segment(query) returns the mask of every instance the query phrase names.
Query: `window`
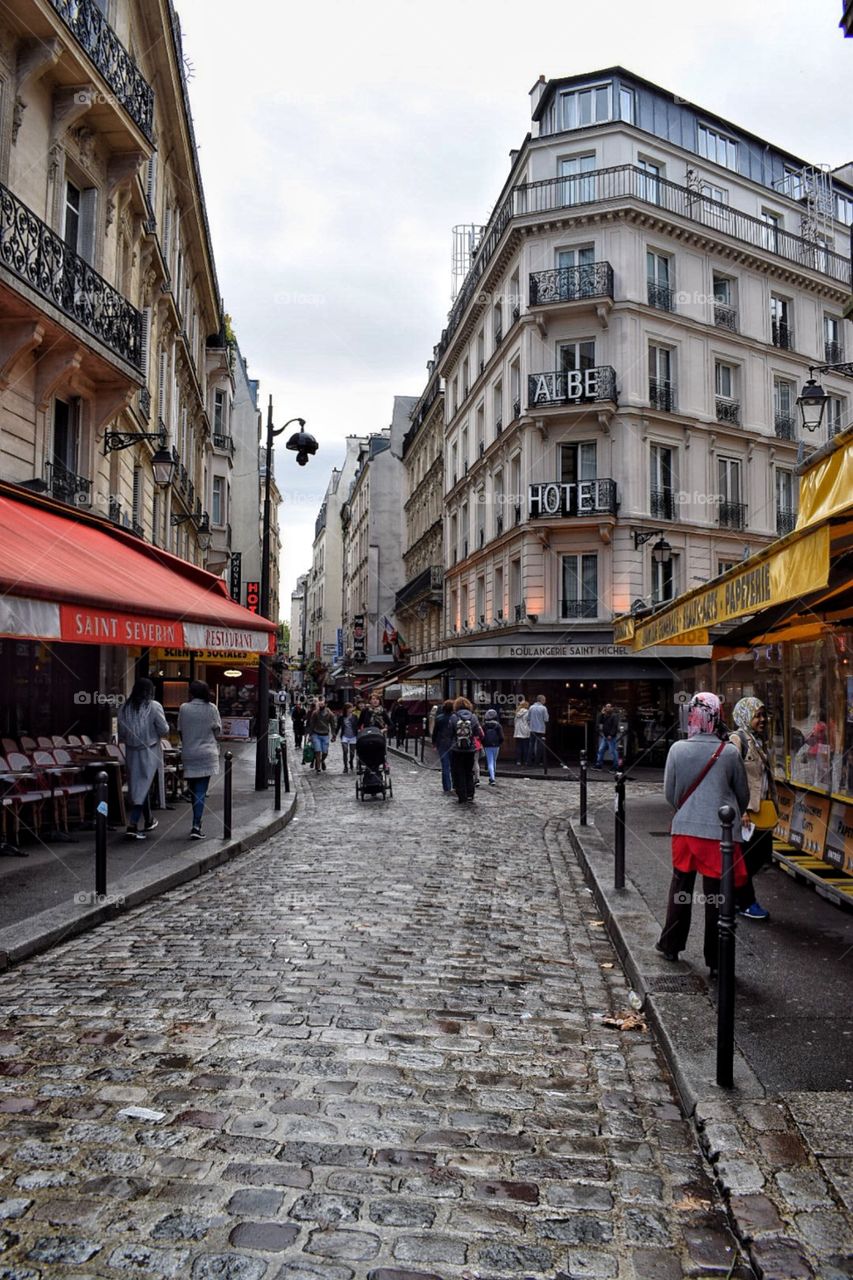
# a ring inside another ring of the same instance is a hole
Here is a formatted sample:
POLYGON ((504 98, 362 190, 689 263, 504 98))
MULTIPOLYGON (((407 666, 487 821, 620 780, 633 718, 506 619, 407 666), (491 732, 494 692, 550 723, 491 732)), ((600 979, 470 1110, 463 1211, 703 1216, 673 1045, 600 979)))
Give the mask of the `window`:
POLYGON ((607 121, 612 118, 612 87, 609 83, 560 94, 560 129, 567 130, 583 127, 607 121))
POLYGON ((825 359, 829 364, 844 361, 844 350, 841 335, 841 322, 839 318, 828 314, 824 314, 823 321, 825 359))
POLYGON ((801 199, 805 194, 802 171, 786 164, 783 167, 783 178, 774 185, 779 191, 795 200, 801 199))
POLYGON ((585 441, 566 445, 558 445, 560 484, 576 484, 582 481, 597 479, 597 446, 595 441, 585 441))
POLYGON ((460 557, 463 559, 467 557, 469 548, 469 531, 470 527, 469 518, 469 508, 467 502, 462 505, 460 517, 460 534, 461 540, 460 557))
POLYGON ((51 461, 55 470, 77 474, 80 440, 78 403, 75 399, 68 401, 57 399, 54 405, 54 419, 51 461))
POLYGON ((469 449, 468 430, 467 425, 463 430, 461 438, 461 452, 460 461, 462 474, 467 473, 469 465, 469 449))
POLYGON ((647 277, 648 301, 650 306, 669 311, 673 309, 673 300, 671 259, 666 255, 650 250, 647 253, 647 277))
POLYGON ((763 247, 774 252, 779 252, 779 237, 783 222, 780 214, 766 210, 761 211, 761 220, 764 225, 761 237, 761 243, 763 247))
POLYGON ((509 586, 510 598, 510 604, 514 620, 519 621, 523 612, 521 559, 513 559, 510 564, 509 586))
POLYGON ((514 421, 519 416, 521 407, 520 394, 520 366, 518 362, 514 362, 510 368, 510 392, 512 403, 512 417, 514 421))
POLYGON ((520 523, 522 498, 521 491, 521 453, 515 453, 510 462, 510 501, 513 507, 513 523, 520 523))
POLYGON ((511 324, 520 316, 521 292, 520 278, 517 270, 510 279, 511 324))
POLYGON ((661 203, 661 191, 660 180, 662 176, 662 165, 639 157, 637 163, 637 167, 640 171, 638 178, 638 195, 640 199, 657 204, 661 203))
POLYGON ((659 563, 652 559, 652 599, 655 606, 671 600, 675 597, 675 585, 677 556, 672 555, 667 563, 659 563))
POLYGON ((458 447, 455 440, 451 447, 450 454, 450 486, 454 487, 458 480, 458 465, 457 461, 458 453, 458 447))
POLYGON ((458 602, 459 602, 458 592, 455 589, 451 591, 450 600, 450 607, 451 627, 453 631, 457 630, 459 626, 458 602))
POLYGON ((797 505, 797 483, 793 471, 777 467, 775 474, 776 508, 776 532, 778 536, 782 536, 793 531, 796 525, 797 505))
POLYGON ((739 460, 725 457, 718 457, 719 513, 720 526, 739 530, 745 528, 746 507, 742 504, 741 465, 739 460))
POLYGON ((714 312, 714 324, 734 332, 737 328, 737 311, 735 299, 735 281, 730 278, 714 273, 713 280, 714 312))
POLYGON ((493 611, 493 618, 498 621, 504 620, 505 614, 504 589, 504 573, 502 565, 494 568, 494 576, 493 599, 492 605, 493 611))
POLYGON ((564 555, 561 559, 561 573, 562 581, 560 618, 594 618, 598 616, 598 597, 597 554, 564 555))
POLYGON ((80 226, 81 204, 81 191, 69 180, 66 185, 64 212, 64 219, 63 238, 67 247, 76 253, 78 249, 80 226))
POLYGON ((718 421, 736 423, 740 423, 740 405, 737 396, 737 368, 723 361, 717 360, 715 364, 715 386, 716 416, 718 421))
POLYGON ((476 581, 476 621, 479 626, 485 624, 485 580, 484 576, 479 576, 476 581))
POLYGON ((476 429, 477 457, 483 456, 485 449, 485 412, 483 403, 477 406, 476 417, 476 429))
POLYGON ((496 302, 493 307, 493 332, 495 347, 496 349, 502 340, 503 334, 503 323, 501 302, 496 302))
POLYGON ((720 560, 718 563, 717 574, 721 575, 737 567, 740 562, 735 560, 720 560))
POLYGON ((788 299, 771 293, 770 304, 771 338, 773 345, 781 349, 793 349, 793 331, 791 321, 791 304, 788 299))
POLYGON ((727 190, 704 180, 699 186, 703 196, 702 205, 702 220, 706 225, 718 227, 726 227, 730 216, 728 208, 729 194, 727 190))
POLYGON ((826 413, 829 439, 843 430, 849 423, 846 399, 839 397, 829 397, 826 413))
POLYGON ((623 121, 632 124, 634 123, 635 109, 635 102, 633 90, 625 87, 621 87, 619 93, 619 118, 623 121))
POLYGON ((595 152, 559 160, 560 177, 564 179, 562 201, 567 205, 591 202, 595 197, 595 179, 587 176, 595 170, 595 152))
POLYGON ((675 493, 674 450, 666 446, 652 444, 650 448, 650 513, 655 518, 671 520, 675 515, 675 493))
POLYGON ((503 395, 502 382, 497 382, 493 389, 493 414, 496 435, 500 433, 503 427, 503 395))
POLYGON ((462 399, 464 400, 468 396, 470 384, 469 371, 469 362, 466 356, 463 362, 461 375, 462 381, 462 399))
POLYGON ((846 195, 838 192, 835 195, 835 215, 838 220, 847 225, 853 224, 853 196, 846 195))
MULTIPOLYGON (((458 559, 459 545, 459 521, 457 513, 455 512, 451 515, 449 547, 452 563, 456 563, 458 559)), ((453 612, 455 616, 455 607, 453 612)))
POLYGON ((775 435, 781 439, 794 440, 796 424, 796 407, 797 389, 792 381, 775 377, 773 387, 775 435))
POLYGON ((467 629, 470 625, 470 621, 468 599, 468 589, 466 585, 462 585, 460 592, 460 622, 462 629, 467 629))
POLYGON ((710 126, 698 124, 698 151, 701 156, 731 170, 738 171, 738 146, 737 142, 710 126))
POLYGON ((676 405, 675 384, 673 378, 674 353, 671 349, 655 345, 649 345, 649 398, 651 407, 667 412, 675 412, 676 405))
POLYGON ((221 476, 214 476, 212 483, 212 500, 211 523, 216 526, 221 527, 226 523, 226 501, 225 478, 221 476))
POLYGON ((477 352, 478 368, 481 373, 485 365, 485 331, 481 328, 477 337, 477 352))
POLYGON ((558 344, 557 350, 558 366, 562 372, 580 371, 595 368, 595 339, 558 344))
POLYGON ((505 518, 505 506, 504 475, 503 470, 497 470, 494 475, 494 485, 493 498, 495 514, 495 529, 496 537, 503 533, 505 518))

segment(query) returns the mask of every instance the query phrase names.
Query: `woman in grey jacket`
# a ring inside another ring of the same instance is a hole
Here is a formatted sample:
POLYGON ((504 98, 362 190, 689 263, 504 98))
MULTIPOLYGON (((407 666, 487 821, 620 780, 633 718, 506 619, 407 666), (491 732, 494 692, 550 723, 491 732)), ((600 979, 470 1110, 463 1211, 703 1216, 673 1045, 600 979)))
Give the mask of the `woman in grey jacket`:
POLYGON ((139 819, 144 815, 146 832, 158 827, 157 819, 152 819, 149 802, 149 790, 162 762, 161 736, 168 732, 169 727, 162 705, 154 699, 154 685, 149 679, 142 677, 135 682, 130 695, 120 709, 118 717, 118 740, 125 744, 125 754, 130 811, 126 837, 139 840, 146 838, 145 833, 138 830, 139 819))
MULTIPOLYGON (((665 797, 675 810, 671 825, 673 871, 665 926, 656 947, 667 960, 676 961, 687 943, 696 873, 703 874, 705 916, 704 957, 712 976, 716 975, 721 866, 719 807, 730 804, 735 811, 734 830, 737 835, 750 796, 745 767, 737 748, 717 737, 721 703, 715 695, 704 691, 695 695, 688 707, 688 740, 674 743, 667 757, 664 781, 665 797)), ((735 886, 744 883, 746 876, 740 843, 735 845, 735 886)))
POLYGON ((191 793, 193 814, 190 839, 203 839, 202 822, 206 798, 211 776, 219 773, 219 750, 218 739, 221 732, 221 719, 217 708, 210 700, 209 686, 203 681, 192 681, 189 687, 190 701, 181 705, 178 717, 178 731, 181 738, 183 775, 191 793))

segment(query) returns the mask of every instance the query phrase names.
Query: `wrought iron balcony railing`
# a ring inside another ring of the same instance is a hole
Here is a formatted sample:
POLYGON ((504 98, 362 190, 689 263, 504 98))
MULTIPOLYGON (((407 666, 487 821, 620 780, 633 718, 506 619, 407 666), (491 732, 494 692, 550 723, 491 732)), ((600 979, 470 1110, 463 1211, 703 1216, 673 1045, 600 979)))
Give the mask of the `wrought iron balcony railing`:
POLYGON ((827 363, 839 363, 845 360, 843 342, 832 340, 825 340, 824 346, 825 354, 825 359, 827 363))
POLYGON ((586 299, 613 298, 613 270, 611 264, 605 261, 566 268, 534 272, 529 275, 529 301, 532 306, 586 299))
POLYGON ((675 518, 677 505, 674 491, 670 488, 652 488, 650 492, 650 513, 652 517, 659 519, 673 520, 675 518))
POLYGON ((529 485, 528 496, 529 518, 552 517, 562 518, 607 515, 616 515, 618 507, 616 482, 609 477, 572 483, 555 482, 534 483, 529 485))
POLYGON ((715 300, 714 305, 714 322, 717 327, 721 327, 733 332, 737 332, 737 310, 734 306, 715 300))
POLYGON ((674 291, 668 286, 649 280, 647 284, 647 290, 648 304, 655 308, 670 311, 674 310, 674 291))
POLYGON ((135 62, 102 14, 94 0, 50 0, 53 9, 57 12, 98 71, 113 91, 117 100, 148 139, 152 141, 154 94, 135 62))
POLYGON ((215 432, 213 432, 212 439, 214 447, 228 452, 234 454, 234 441, 231 435, 215 432))
POLYGON ((778 348, 783 349, 793 349, 794 343, 793 329, 787 322, 771 319, 771 336, 773 345, 778 348))
POLYGON ((0 184, 0 262, 50 304, 56 307, 115 353, 138 369, 141 365, 141 341, 142 325, 140 313, 81 257, 69 249, 58 235, 4 185, 0 184))
POLYGON ((108 518, 112 523, 121 524, 122 520, 122 511, 121 502, 113 495, 109 495, 108 502, 108 518))
POLYGON ((560 600, 561 619, 573 618, 597 618, 599 609, 598 602, 595 597, 586 597, 588 598, 560 600))
POLYGON ((742 530, 746 528, 747 508, 746 504, 721 499, 719 505, 719 523, 721 527, 737 530, 742 530))
POLYGON ((617 402, 615 370, 608 365, 581 370, 559 370, 528 375, 528 408, 565 404, 565 405, 608 401, 617 402))
POLYGON ((51 496, 57 500, 76 505, 89 505, 92 486, 92 481, 75 473, 64 464, 55 460, 46 464, 47 483, 51 496))
POLYGON ((734 424, 740 424, 741 418, 740 405, 740 401, 727 397, 715 396, 715 405, 716 417, 718 421, 734 424))
POLYGON ((777 536, 784 536, 792 532, 796 528, 797 512, 792 509, 778 509, 776 517, 776 528, 777 536))
POLYGON ((667 379, 649 378, 649 396, 650 406, 660 411, 671 412, 676 411, 676 387, 674 381, 667 379))
POLYGON ((796 420, 796 416, 789 412, 776 411, 774 420, 775 426, 775 434, 777 438, 790 441, 795 440, 796 420))

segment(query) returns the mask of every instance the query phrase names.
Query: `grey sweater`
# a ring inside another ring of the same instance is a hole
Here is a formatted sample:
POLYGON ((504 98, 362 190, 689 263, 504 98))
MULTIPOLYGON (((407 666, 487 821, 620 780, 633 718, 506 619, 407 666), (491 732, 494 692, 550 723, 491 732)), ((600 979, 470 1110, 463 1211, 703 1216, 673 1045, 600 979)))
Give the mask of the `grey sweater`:
MULTIPOLYGON (((734 839, 740 839, 741 818, 749 800, 749 787, 743 762, 736 748, 728 743, 699 785, 672 818, 672 834, 685 834, 707 839, 720 840, 721 825, 717 810, 726 803, 735 809, 734 839)), ((676 742, 670 749, 666 763, 664 781, 665 797, 673 809, 720 745, 720 740, 712 734, 700 734, 691 739, 676 742)))

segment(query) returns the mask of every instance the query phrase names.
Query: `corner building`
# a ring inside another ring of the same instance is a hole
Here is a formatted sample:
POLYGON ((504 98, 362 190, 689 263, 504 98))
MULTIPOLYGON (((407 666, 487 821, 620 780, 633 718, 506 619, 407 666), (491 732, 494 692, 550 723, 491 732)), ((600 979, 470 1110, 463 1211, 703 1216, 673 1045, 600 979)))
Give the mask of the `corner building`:
MULTIPOLYGON (((842 318, 850 283, 848 241, 853 212, 853 169, 817 168, 619 68, 534 85, 531 131, 520 146, 435 352, 444 383, 445 643, 418 657, 451 664, 451 689, 508 709, 519 694, 548 696, 553 747, 562 754, 593 746, 594 718, 606 700, 619 707, 634 755, 674 726, 673 676, 706 652, 688 645, 624 657, 613 644, 612 618, 633 608, 640 613, 716 576, 796 524, 798 448, 809 451, 827 439, 801 438, 795 401, 811 365, 843 360, 851 348, 850 322, 842 318), (671 548, 666 557, 652 550, 662 539, 671 548)), ((833 435, 850 421, 849 381, 827 372, 821 379, 832 397, 828 430, 833 435)))

